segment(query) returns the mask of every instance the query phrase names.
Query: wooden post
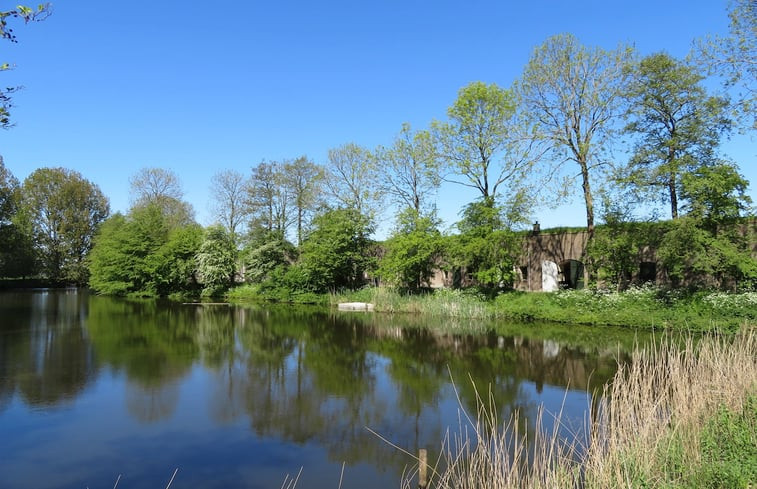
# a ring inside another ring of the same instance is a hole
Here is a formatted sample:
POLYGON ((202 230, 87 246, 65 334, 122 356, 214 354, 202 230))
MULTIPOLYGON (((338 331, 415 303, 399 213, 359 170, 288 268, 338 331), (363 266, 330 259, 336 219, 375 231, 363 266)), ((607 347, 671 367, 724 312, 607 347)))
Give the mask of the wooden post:
POLYGON ((425 489, 427 486, 427 449, 419 449, 419 457, 418 455, 419 463, 419 483, 418 485, 420 489, 425 489))

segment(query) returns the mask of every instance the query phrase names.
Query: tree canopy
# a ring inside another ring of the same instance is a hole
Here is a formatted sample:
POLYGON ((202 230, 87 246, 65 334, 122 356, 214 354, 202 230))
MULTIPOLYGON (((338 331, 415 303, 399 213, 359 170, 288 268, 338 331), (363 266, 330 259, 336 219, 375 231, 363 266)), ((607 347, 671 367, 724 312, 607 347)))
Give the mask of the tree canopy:
POLYGON ((36 247, 36 251, 44 276, 50 280, 83 284, 87 284, 88 272, 86 258, 93 245, 93 239, 101 222, 109 215, 109 203, 98 187, 82 177, 79 173, 61 168, 43 168, 35 171, 24 180, 22 206, 23 211, 28 218, 36 247))
POLYGON ((681 196, 682 176, 718 162, 717 148, 723 135, 729 130, 731 122, 726 116, 728 101, 720 97, 709 96, 701 84, 703 77, 693 67, 678 61, 663 52, 643 58, 634 71, 633 78, 626 93, 630 121, 626 127, 627 132, 637 137, 632 157, 625 171, 624 180, 646 196, 653 192, 652 199, 669 203, 671 218, 678 218, 681 196))
POLYGON ((604 161, 603 156, 621 110, 621 96, 629 76, 629 68, 633 54, 630 48, 622 47, 609 51, 599 48, 584 47, 572 34, 562 34, 549 38, 534 50, 521 78, 515 83, 515 90, 522 107, 523 120, 533 129, 532 135, 536 141, 545 144, 553 150, 554 161, 550 162, 555 168, 550 173, 559 171, 565 162, 574 162, 578 167, 586 213, 587 228, 591 234, 595 224, 594 198, 592 178, 604 161))

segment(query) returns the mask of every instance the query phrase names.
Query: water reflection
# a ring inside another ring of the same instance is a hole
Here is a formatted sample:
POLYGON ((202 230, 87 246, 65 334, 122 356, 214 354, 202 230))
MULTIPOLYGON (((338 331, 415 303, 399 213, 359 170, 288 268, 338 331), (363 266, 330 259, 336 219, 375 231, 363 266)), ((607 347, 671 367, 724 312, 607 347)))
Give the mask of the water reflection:
MULTIPOLYGON (((76 399, 88 385, 96 383, 106 396, 121 396, 125 415, 140 425, 189 430, 203 429, 204 436, 214 440, 223 427, 248 426, 249 442, 261 448, 271 440, 301 446, 317 446, 332 463, 369 464, 375 470, 399 474, 409 461, 405 455, 380 441, 365 428, 370 427, 410 452, 438 446, 449 427, 458 424, 458 396, 464 407, 475 414, 477 397, 490 389, 502 420, 519 410, 521 428, 531 428, 540 402, 557 411, 565 398, 574 408, 571 415, 583 417, 591 393, 614 375, 616 362, 639 338, 628 332, 584 328, 558 329, 549 326, 466 323, 447 323, 443 329, 428 330, 418 317, 336 313, 313 308, 205 306, 96 297, 70 292, 0 294, 0 308, 5 319, 0 327, 0 410, 5 409, 17 398, 23 405, 52 407, 76 399), (188 405, 199 414, 182 429, 181 414, 188 405)), ((238 467, 250 463, 238 454, 238 467)), ((158 452, 133 456, 161 457, 158 452)), ((124 420, 114 419, 110 422, 129 424, 124 420)), ((5 421, 0 411, 0 430, 5 421)))
POLYGON ((0 327, 0 411, 4 408, 16 393, 29 405, 50 407, 74 399, 92 379, 96 371, 92 346, 87 336, 86 324, 88 313, 88 302, 86 297, 71 290, 52 292, 41 291, 33 294, 23 293, 0 293, 0 307, 3 312, 0 327))

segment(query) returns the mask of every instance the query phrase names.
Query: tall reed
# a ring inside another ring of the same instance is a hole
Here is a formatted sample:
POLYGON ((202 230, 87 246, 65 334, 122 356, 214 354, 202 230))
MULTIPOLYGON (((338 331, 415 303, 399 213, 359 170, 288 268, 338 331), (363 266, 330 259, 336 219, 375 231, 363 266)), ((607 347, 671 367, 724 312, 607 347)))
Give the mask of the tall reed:
MULTIPOLYGON (((701 441, 709 423, 720 410, 744 414, 753 428, 757 420, 757 331, 750 327, 733 336, 709 336, 701 339, 665 337, 652 347, 636 350, 630 365, 620 365, 612 382, 605 387, 601 400, 586 421, 585 435, 572 440, 565 440, 560 433, 560 413, 553 414, 557 420, 549 432, 543 428, 544 410, 540 411, 535 432, 527 433, 521 430, 517 412, 505 422, 500 422, 491 399, 478 397, 478 413, 470 418, 465 414, 459 431, 444 441, 440 459, 431 471, 428 488, 480 488, 489 489, 528 488, 699 487, 697 476, 708 462, 703 459, 701 441)), ((402 487, 409 489, 416 486, 410 471, 402 482, 402 487)), ((757 431, 746 429, 752 445, 757 448, 757 431)), ((744 463, 757 464, 757 452, 753 451, 742 456, 752 458, 744 463)))

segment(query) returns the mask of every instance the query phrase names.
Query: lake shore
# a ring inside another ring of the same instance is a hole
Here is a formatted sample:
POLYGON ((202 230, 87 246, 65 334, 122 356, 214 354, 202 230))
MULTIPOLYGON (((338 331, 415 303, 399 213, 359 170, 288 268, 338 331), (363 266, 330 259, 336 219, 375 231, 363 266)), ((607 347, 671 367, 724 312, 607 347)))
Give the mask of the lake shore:
POLYGON ((621 292, 586 289, 582 290, 567 290, 551 293, 521 292, 503 292, 491 298, 477 290, 441 289, 414 295, 383 287, 369 287, 354 291, 323 295, 312 294, 262 293, 256 287, 242 286, 230 291, 226 297, 232 302, 265 301, 320 304, 335 306, 343 302, 363 302, 373 304, 376 313, 424 314, 439 317, 450 317, 470 319, 502 319, 522 321, 542 321, 584 325, 617 326, 648 330, 662 329, 701 332, 711 331, 734 332, 746 324, 757 325, 757 292, 727 293, 658 288, 651 286, 637 287, 621 292))

